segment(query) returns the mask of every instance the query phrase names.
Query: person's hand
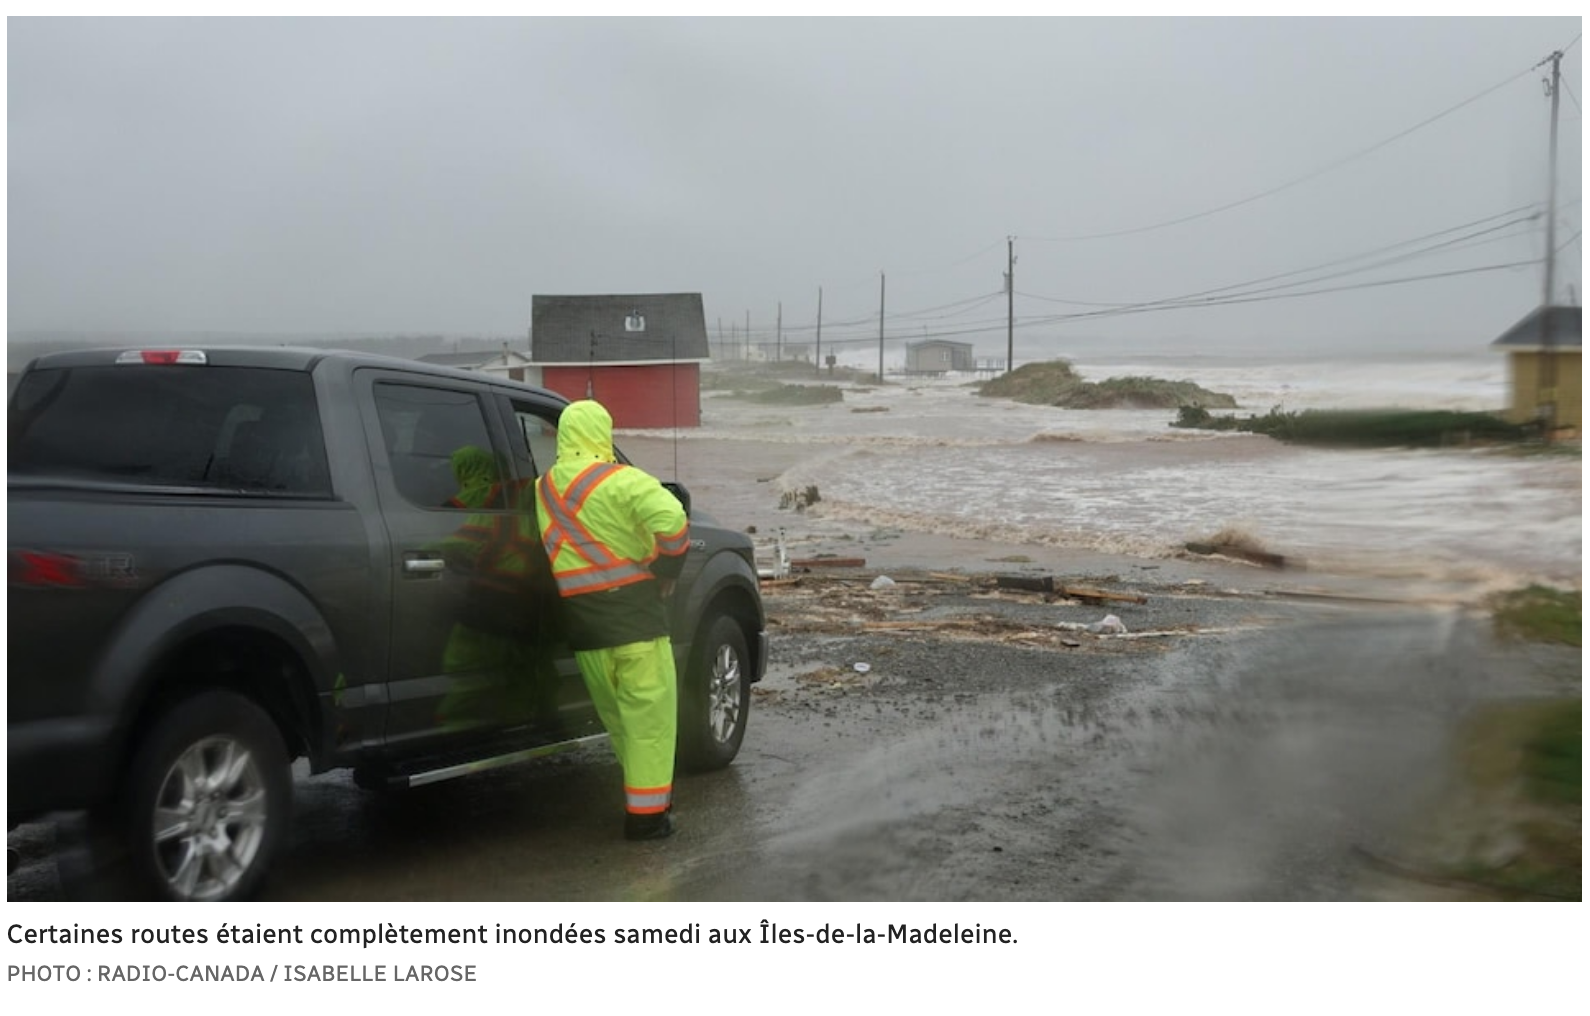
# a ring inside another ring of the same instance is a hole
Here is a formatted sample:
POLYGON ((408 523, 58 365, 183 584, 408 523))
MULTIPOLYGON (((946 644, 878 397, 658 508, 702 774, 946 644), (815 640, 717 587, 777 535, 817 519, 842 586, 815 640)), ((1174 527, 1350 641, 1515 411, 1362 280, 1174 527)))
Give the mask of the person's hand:
POLYGON ((660 579, 658 583, 660 597, 665 600, 671 598, 673 592, 676 584, 675 580, 671 579, 660 579))

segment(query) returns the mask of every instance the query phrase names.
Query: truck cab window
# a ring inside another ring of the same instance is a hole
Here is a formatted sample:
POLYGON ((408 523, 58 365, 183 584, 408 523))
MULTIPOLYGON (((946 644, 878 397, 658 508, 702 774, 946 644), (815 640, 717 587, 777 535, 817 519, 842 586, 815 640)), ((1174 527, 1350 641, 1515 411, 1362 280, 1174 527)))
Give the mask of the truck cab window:
POLYGON ((482 492, 504 477, 501 459, 496 455, 479 398, 474 393, 427 386, 381 382, 374 387, 374 398, 394 483, 404 499, 421 508, 464 510, 485 507, 482 492))

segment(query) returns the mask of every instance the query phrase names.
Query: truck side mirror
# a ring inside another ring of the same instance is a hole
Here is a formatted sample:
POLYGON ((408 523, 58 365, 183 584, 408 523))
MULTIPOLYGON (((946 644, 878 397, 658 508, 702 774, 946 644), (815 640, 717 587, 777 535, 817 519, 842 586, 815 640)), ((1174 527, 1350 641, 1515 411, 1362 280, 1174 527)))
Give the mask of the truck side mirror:
POLYGON ((684 485, 675 481, 662 481, 662 486, 675 496, 681 504, 688 518, 691 513, 691 500, 689 492, 684 485))

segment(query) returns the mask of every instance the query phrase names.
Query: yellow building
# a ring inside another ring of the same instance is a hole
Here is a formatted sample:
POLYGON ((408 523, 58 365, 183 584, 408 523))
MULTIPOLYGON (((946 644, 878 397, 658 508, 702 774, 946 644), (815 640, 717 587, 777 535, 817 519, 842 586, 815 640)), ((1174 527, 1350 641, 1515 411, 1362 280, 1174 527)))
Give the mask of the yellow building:
POLYGON ((1582 416, 1581 308, 1577 306, 1539 307, 1492 342, 1492 346, 1507 353, 1511 397, 1506 417, 1516 423, 1539 419, 1548 422, 1554 431, 1580 432, 1582 416))

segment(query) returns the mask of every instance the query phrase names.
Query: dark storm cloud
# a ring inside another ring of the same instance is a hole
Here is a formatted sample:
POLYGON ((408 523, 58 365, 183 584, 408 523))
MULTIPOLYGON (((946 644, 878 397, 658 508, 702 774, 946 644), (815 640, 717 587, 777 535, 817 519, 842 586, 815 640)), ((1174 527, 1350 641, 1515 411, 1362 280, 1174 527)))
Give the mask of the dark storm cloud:
MULTIPOLYGON (((1209 290, 1330 263, 1545 200, 1548 103, 1531 66, 1576 38, 1578 18, 1523 19, 811 20, 11 19, 8 33, 9 329, 524 335, 532 293, 702 291, 710 319, 771 336, 779 302, 790 332, 813 321, 819 285, 833 339, 878 310, 880 272, 886 273, 891 335, 957 332, 991 351, 1003 348, 1005 236, 1016 236, 1018 311, 1022 340, 1092 336, 1141 343, 1314 345, 1385 341, 1454 347, 1482 344, 1540 300, 1538 265, 1297 299, 1063 322, 1037 319, 1209 290), (1372 153, 1351 157, 1504 81, 1508 84, 1372 153), (1066 238, 1139 229, 1230 204, 1236 207, 1169 227, 1088 240, 1066 238), (967 309, 892 317, 964 301, 967 309)), ((1318 283, 1319 289, 1539 259, 1544 236, 1537 219, 1375 271, 1318 283)), ((1564 60, 1558 240, 1578 232, 1581 43, 1564 60)), ((1578 241, 1565 247, 1558 295, 1579 284, 1578 241)))

